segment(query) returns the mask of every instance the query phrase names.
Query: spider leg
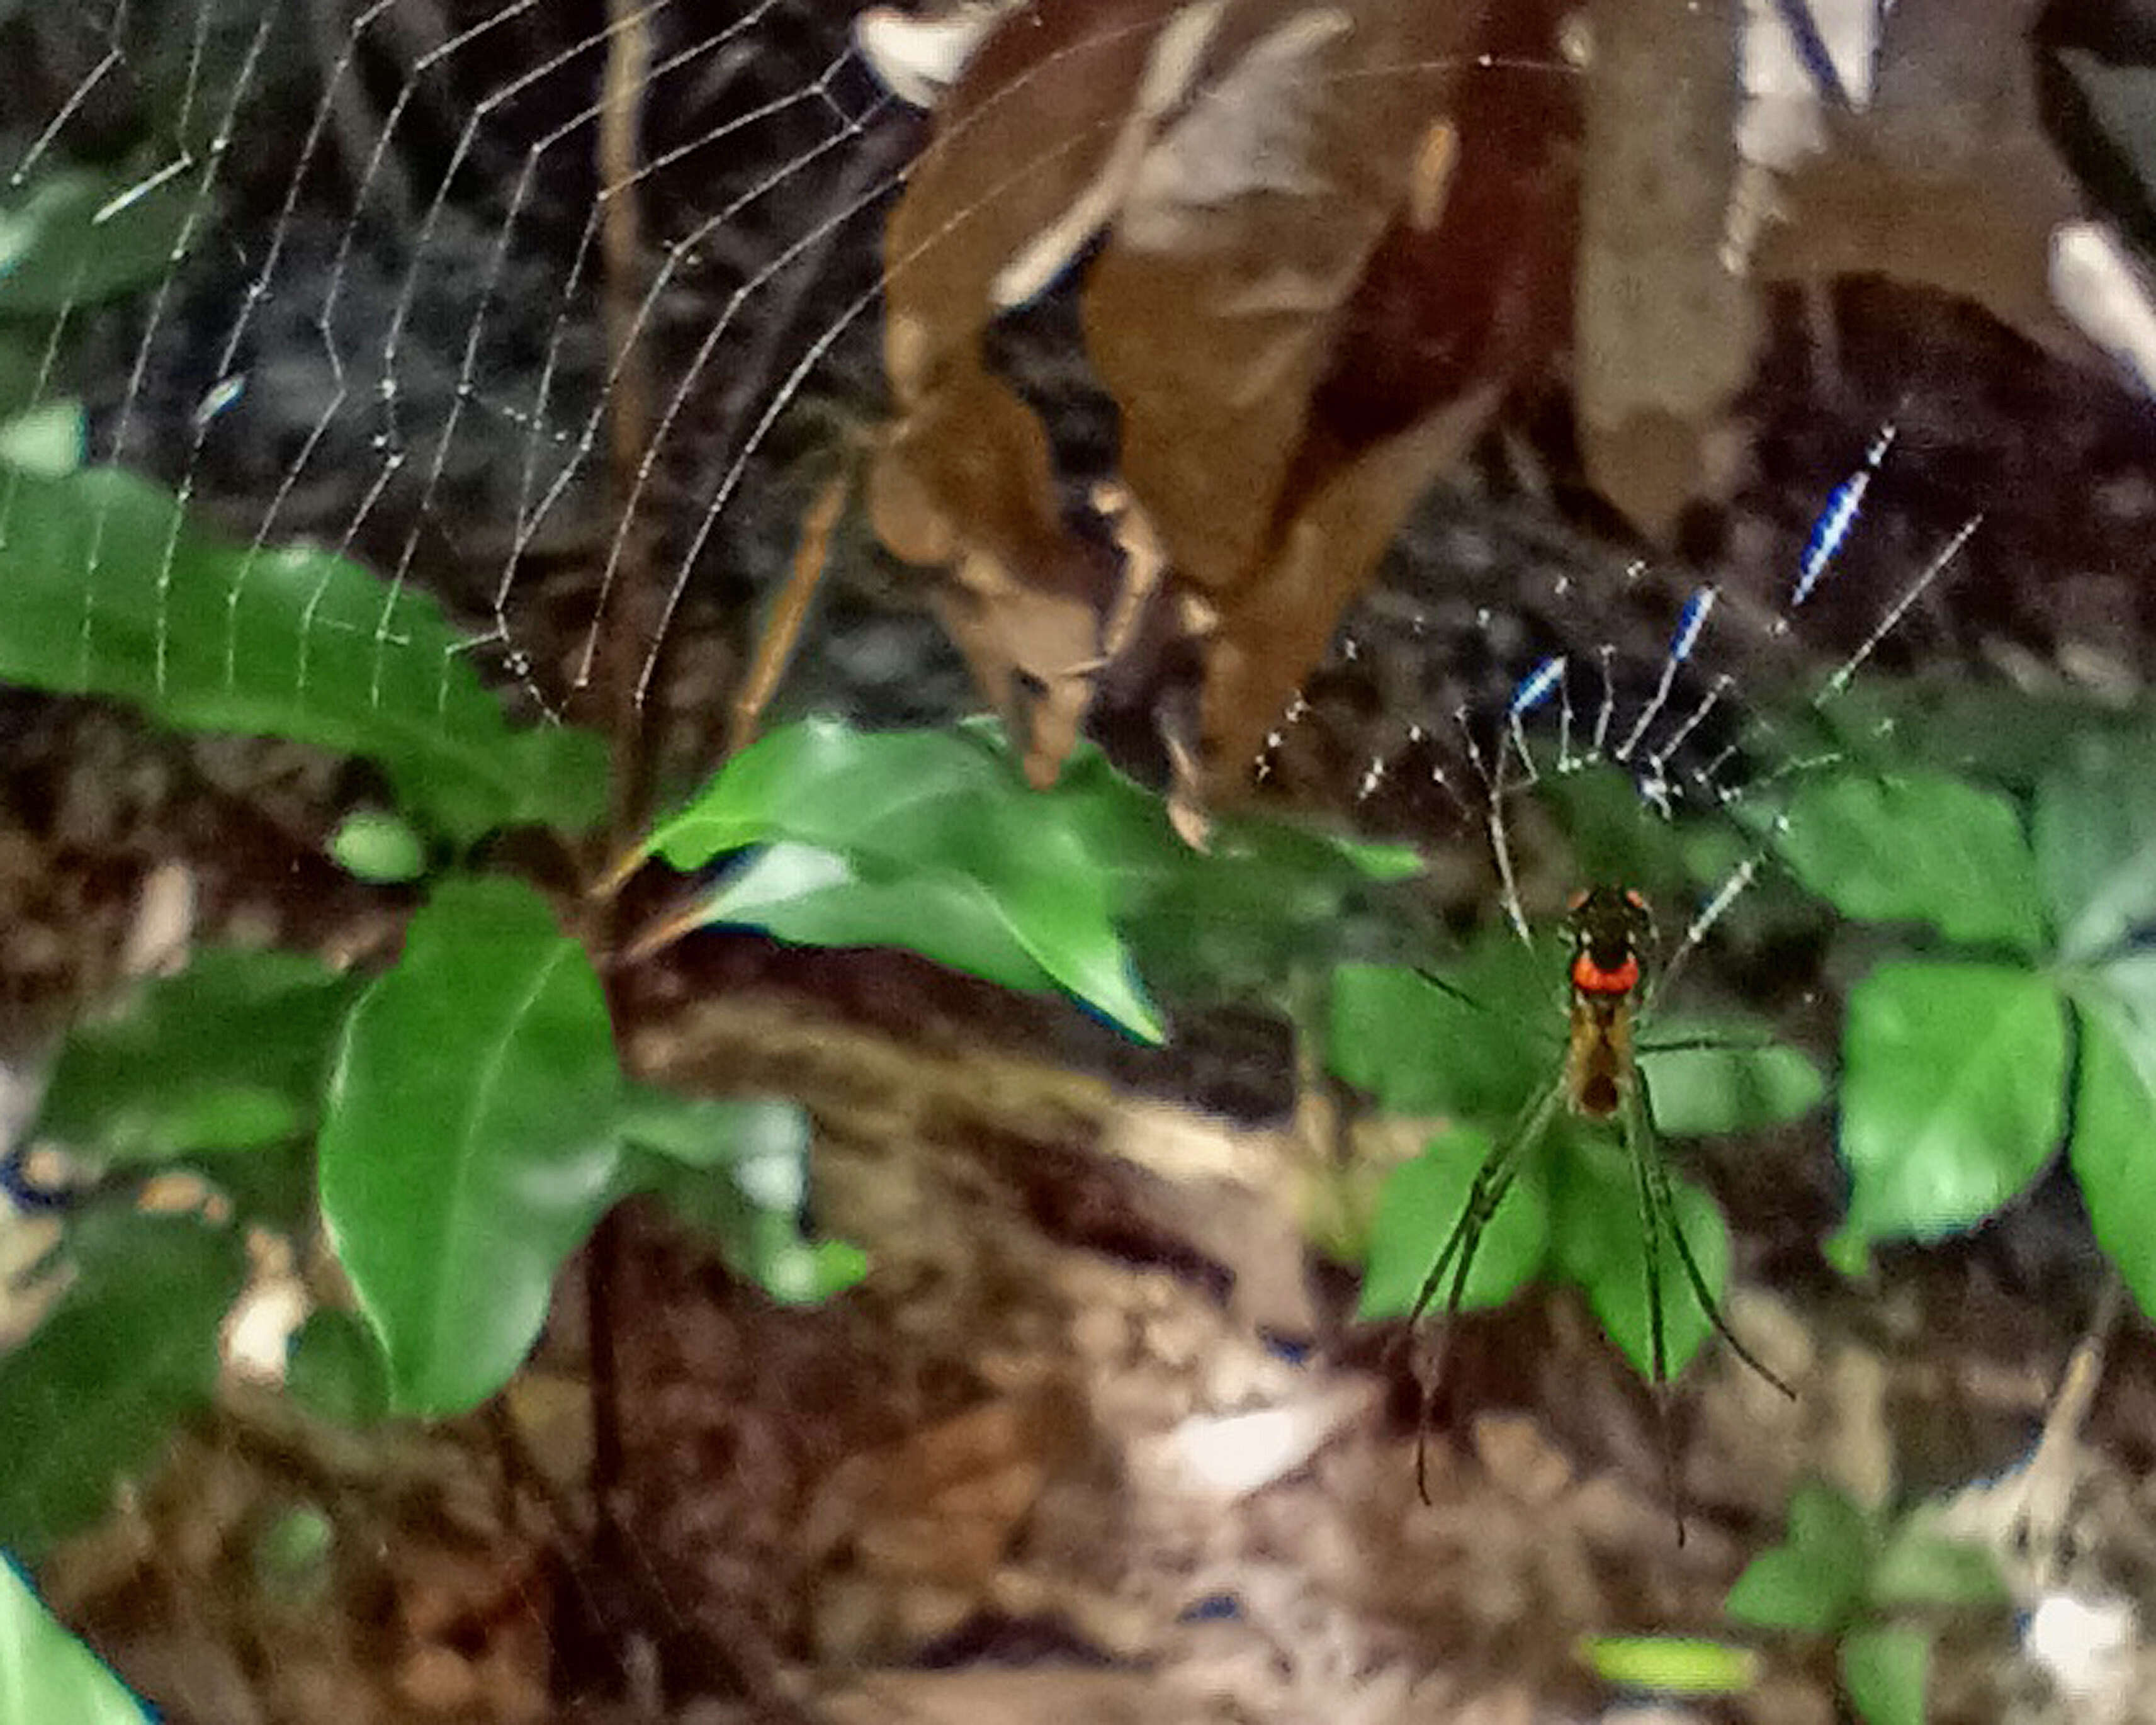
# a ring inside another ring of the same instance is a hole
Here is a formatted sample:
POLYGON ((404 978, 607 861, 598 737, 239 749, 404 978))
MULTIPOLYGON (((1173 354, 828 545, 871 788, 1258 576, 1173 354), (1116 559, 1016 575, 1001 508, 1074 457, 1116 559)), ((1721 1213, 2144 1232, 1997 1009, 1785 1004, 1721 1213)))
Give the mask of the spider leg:
POLYGON ((1660 1208, 1667 1219, 1671 1242, 1692 1292, 1712 1327, 1740 1361, 1789 1399, 1796 1399, 1796 1391, 1787 1381, 1758 1358, 1729 1327, 1676 1219, 1667 1167, 1661 1155, 1652 1124, 1651 1104, 1644 1073, 1638 1073, 1627 1110, 1627 1136, 1636 1140, 1635 1157, 1656 1189, 1660 1208))
POLYGON ((1662 1041, 1650 1040, 1639 1043, 1635 1049, 1635 1055, 1655 1055, 1687 1052, 1707 1052, 1743 1055, 1768 1053, 1781 1045, 1768 1037, 1750 1038, 1702 1036, 1662 1041))
POLYGON ((1631 1082, 1623 1086, 1622 1129, 1627 1151, 1633 1165, 1639 1209, 1650 1338, 1650 1390, 1679 1546, 1686 1540, 1682 1482, 1671 1419, 1665 1315, 1662 1298, 1661 1236, 1666 1226, 1671 1237, 1681 1239, 1674 1214, 1670 1209, 1666 1180, 1655 1178, 1661 1166, 1635 1068, 1631 1082))
POLYGON ((1464 1206, 1420 1287, 1408 1315, 1408 1334, 1435 1300, 1441 1286, 1445 1289, 1445 1312, 1436 1358, 1418 1373, 1420 1389, 1417 1429, 1416 1474, 1418 1494, 1425 1505, 1430 1502, 1427 1477, 1427 1433, 1449 1352, 1452 1327, 1482 1235, 1507 1194, 1521 1162, 1547 1132, 1564 1091, 1561 1077, 1545 1086, 1478 1168, 1464 1206))

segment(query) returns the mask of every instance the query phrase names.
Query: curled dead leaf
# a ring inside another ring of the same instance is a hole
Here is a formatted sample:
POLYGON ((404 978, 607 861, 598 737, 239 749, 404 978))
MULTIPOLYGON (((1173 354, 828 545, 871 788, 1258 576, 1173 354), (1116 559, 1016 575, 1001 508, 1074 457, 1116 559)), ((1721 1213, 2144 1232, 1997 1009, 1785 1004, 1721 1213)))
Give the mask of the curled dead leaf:
POLYGON ((876 529, 896 554, 948 570, 942 610, 987 696, 1008 716, 1034 779, 1053 778, 1104 677, 1129 660, 1196 665, 1197 699, 1156 704, 1155 723, 1178 769, 1180 825, 1202 833, 1201 791, 1232 778, 1369 575, 1415 496, 1489 418, 1513 375, 1561 342, 1566 319, 1576 124, 1571 72, 1555 56, 1557 5, 1400 7, 1388 0, 1042 1, 983 41, 949 95, 886 234, 888 361, 898 414, 870 481, 876 529), (1091 250, 1081 297, 1087 358, 1122 413, 1121 525, 1082 537, 1059 514, 1050 444, 1034 413, 988 366, 983 344, 993 319, 1046 287, 1091 250))

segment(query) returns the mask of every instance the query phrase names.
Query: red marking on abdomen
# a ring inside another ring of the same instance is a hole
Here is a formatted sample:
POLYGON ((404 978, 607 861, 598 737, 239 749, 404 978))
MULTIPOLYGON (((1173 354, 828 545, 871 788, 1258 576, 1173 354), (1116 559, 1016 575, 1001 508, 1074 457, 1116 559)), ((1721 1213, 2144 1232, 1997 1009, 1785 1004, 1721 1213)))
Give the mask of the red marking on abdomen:
POLYGON ((1640 979, 1640 968, 1636 958, 1628 957, 1623 963, 1614 968, 1604 969, 1595 963, 1590 953, 1583 951, 1575 957, 1572 968, 1572 981, 1574 988, 1584 993, 1600 996, 1620 996, 1630 993, 1640 979))

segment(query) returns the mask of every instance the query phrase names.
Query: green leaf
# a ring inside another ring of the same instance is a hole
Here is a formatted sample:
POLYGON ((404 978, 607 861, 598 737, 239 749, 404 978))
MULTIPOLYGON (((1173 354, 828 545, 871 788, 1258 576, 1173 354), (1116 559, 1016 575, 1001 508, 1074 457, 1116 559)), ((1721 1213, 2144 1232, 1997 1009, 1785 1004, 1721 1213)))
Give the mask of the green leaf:
POLYGON ((0 466, 48 477, 62 477, 80 469, 84 459, 87 437, 86 416, 80 401, 64 400, 40 404, 0 421, 0 466))
POLYGON ((1161 798, 1116 771, 1097 749, 1082 745, 1045 796, 1062 806, 1090 857, 1105 876, 1115 922, 1142 954, 1147 976, 1218 998, 1224 991, 1270 992, 1281 973, 1299 960, 1332 956, 1360 900, 1372 889, 1414 877, 1426 866, 1421 856, 1406 847, 1358 844, 1274 820, 1232 814, 1214 817, 1204 852, 1192 850, 1172 829, 1161 798))
POLYGON ((1565 1031, 1564 952, 1553 937, 1528 947, 1506 931, 1491 931, 1476 944, 1462 963, 1442 971, 1443 988, 1410 968, 1348 963, 1333 971, 1326 1055, 1333 1074, 1373 1096, 1388 1111, 1415 1115, 1453 1114, 1482 1122, 1507 1120, 1557 1070, 1565 1031))
MULTIPOLYGON (((1478 1130, 1460 1127, 1435 1138, 1420 1155, 1392 1170, 1382 1189, 1371 1230, 1366 1268, 1357 1316, 1364 1320, 1405 1316, 1466 1206, 1476 1174, 1491 1149, 1491 1139, 1478 1130)), ((1508 1195, 1483 1230, 1460 1301, 1461 1310, 1500 1305, 1537 1274, 1546 1256, 1550 1233, 1549 1199, 1542 1156, 1532 1153, 1522 1159, 1508 1195)), ((1452 1272, 1450 1268, 1430 1310, 1442 1318, 1452 1272)))
POLYGON ((799 1220, 808 1200, 808 1122, 798 1104, 772 1099, 722 1099, 681 1096, 646 1086, 631 1086, 620 1117, 620 1131, 634 1151, 624 1169, 624 1188, 654 1193, 684 1224, 716 1241, 730 1268, 783 1303, 817 1302, 859 1281, 867 1267, 864 1254, 848 1242, 805 1238, 799 1220))
MULTIPOLYGON (((1127 949, 1113 926, 1106 874, 1087 851, 1065 803, 1028 789, 1005 752, 975 732, 860 733, 833 721, 811 720, 770 733, 734 760, 682 811, 654 832, 649 848, 677 870, 691 870, 742 847, 786 839, 844 858, 853 879, 900 889, 911 882, 934 890, 926 929, 917 927, 904 891, 887 892, 875 907, 886 913, 871 930, 858 895, 841 905, 848 944, 875 943, 934 953, 931 947, 978 948, 978 910, 953 915, 953 903, 977 899, 1002 926, 1004 935, 1059 985, 1145 1040, 1159 1041, 1163 1027, 1132 980, 1127 949)), ((746 920, 737 902, 728 919, 746 920)))
POLYGON ((1903 1626, 1880 1626, 1853 1631, 1843 1640, 1838 1652, 1842 1685, 1851 1703, 1866 1725, 1925 1725, 1924 1702, 1931 1650, 1931 1636, 1928 1631, 1903 1626))
POLYGON ((357 810, 346 817, 331 836, 327 849, 331 859, 356 878, 373 884, 401 884, 418 879, 427 871, 427 857, 424 840, 408 823, 393 814, 377 810, 357 810))
POLYGON ((2156 739, 2090 730, 2067 740, 2065 757, 2041 780, 2034 807, 2033 836, 2039 874, 2052 922, 2060 932, 2060 956, 2069 963, 2086 961, 2120 947, 2133 930, 2156 922, 2156 739))
POLYGON ((309 956, 287 951, 208 948, 177 977, 145 984, 121 1017, 80 1024, 64 1043, 44 1097, 34 1135, 57 1140, 87 1155, 119 1161, 161 1161, 190 1154, 261 1149, 290 1141, 311 1127, 338 1028, 361 986, 309 956))
POLYGON ((1809 783, 1797 794, 1779 847, 1784 860, 1809 887, 1852 918, 1928 923, 1956 942, 2035 952, 2044 946, 2045 931, 2034 859, 2014 806, 2005 798, 1944 775, 1916 775, 1887 780, 1852 773, 1809 783))
POLYGON ((616 1195, 622 1150, 615 1125, 622 1092, 603 992, 582 948, 560 933, 547 904, 522 884, 499 877, 445 881, 412 922, 401 961, 367 993, 352 1014, 331 1081, 320 1142, 321 1199, 332 1241, 388 1358, 393 1409, 432 1417, 461 1413, 491 1395, 516 1368, 539 1332, 557 1271, 616 1195))
POLYGON ((0 207, 0 315, 10 317, 59 312, 125 295, 162 279, 172 265, 198 189, 198 179, 183 174, 151 187, 144 177, 82 168, 60 168, 40 175, 0 207))
MULTIPOLYGON (((1645 1283, 1646 1257, 1635 1175, 1628 1153, 1607 1129, 1583 1127, 1560 1129, 1555 1138, 1563 1149, 1553 1168, 1553 1273, 1584 1289, 1602 1327, 1640 1375, 1647 1378, 1652 1372, 1651 1330, 1645 1283)), ((1730 1258, 1727 1228, 1719 1209, 1707 1193, 1671 1172, 1669 1183, 1676 1219, 1711 1295, 1719 1301, 1726 1285, 1730 1258)), ((1712 1324, 1693 1294, 1673 1247, 1665 1241, 1659 1257, 1666 1370, 1672 1378, 1682 1371, 1711 1333, 1712 1324)))
POLYGON ((386 1363, 374 1332, 357 1314, 336 1308, 320 1308, 309 1314, 288 1343, 285 1384, 285 1393, 309 1412, 335 1425, 362 1430, 380 1422, 388 1413, 389 1391, 386 1363))
POLYGON ((1905 1518, 1889 1535, 1866 1580, 1866 1601, 1872 1609, 1886 1612, 1908 1607, 1990 1607, 2012 1602, 1991 1549, 1979 1543, 1941 1534, 1921 1516, 1905 1518))
POLYGON ((1640 1062, 1650 1083, 1657 1131, 1671 1137, 1717 1136, 1751 1130, 1800 1118, 1818 1106, 1825 1095, 1825 1081, 1815 1063, 1799 1050, 1770 1043, 1754 1024, 1731 1018, 1710 1019, 1657 1014, 1640 1047, 1640 1062), (1714 1046, 1672 1047, 1704 1042, 1714 1046))
POLYGON ((1873 1533, 1865 1513, 1840 1492, 1818 1481, 1799 1485, 1791 1496, 1784 1542, 1753 1559, 1725 1599, 1725 1612, 1732 1620, 1749 1626, 1815 1634, 1830 1634, 1845 1625, 1861 1602, 1873 1553, 1873 1533))
POLYGON ((1760 1664, 1758 1654, 1750 1649, 1702 1638, 1669 1636, 1589 1636, 1581 1642, 1581 1656, 1599 1680, 1613 1686, 1666 1694, 1692 1695, 1734 1695, 1747 1692, 1758 1680, 1760 1664))
POLYGON ((2156 1189, 2156 953, 2141 953, 2107 966, 2092 983, 2077 991, 2081 1034, 2077 1094, 2069 1155, 2096 1237, 2145 1312, 2156 1312, 2156 1215, 2152 1214, 2148 1195, 2156 1189))
POLYGON ((515 731, 473 670, 465 639, 449 627, 434 601, 412 586, 389 587, 357 564, 315 547, 252 549, 224 542, 185 522, 176 499, 143 480, 110 469, 90 469, 58 480, 13 473, 0 570, 8 603, 0 609, 0 680, 57 692, 98 694, 133 702, 162 721, 187 729, 278 736, 367 758, 381 765, 403 803, 435 830, 461 845, 499 826, 538 823, 581 832, 603 811, 606 750, 598 737, 561 727, 515 731))
POLYGON ((146 1215, 107 1208, 85 1212, 70 1221, 64 1251, 75 1277, 40 1327, 0 1361, 0 1544, 30 1559, 100 1517, 121 1479, 139 1476, 157 1461, 179 1421, 210 1405, 218 1372, 218 1326, 246 1280, 245 1250, 236 1235, 184 1216, 146 1215))
POLYGON ((898 945, 942 965, 1015 989, 1046 992, 1057 987, 1056 978, 1035 958, 999 911, 990 894, 973 880, 941 875, 865 879, 838 853, 783 841, 762 848, 705 904, 704 925, 752 927, 797 944, 834 947, 898 945))
POLYGON ((1848 1214, 1829 1252, 1844 1268, 1860 1264, 1871 1241, 1938 1239, 1984 1219, 2025 1189, 2055 1151, 2063 1127, 2067 1059, 2064 1003, 2047 978, 1995 965, 1911 963, 1881 966, 1851 992, 1845 1029, 1840 1147, 1853 1182, 1848 1214))
POLYGON ((47 1609, 16 1563, 0 1558, 0 1725, 149 1725, 157 1717, 135 1697, 79 1639, 69 1634, 47 1609))

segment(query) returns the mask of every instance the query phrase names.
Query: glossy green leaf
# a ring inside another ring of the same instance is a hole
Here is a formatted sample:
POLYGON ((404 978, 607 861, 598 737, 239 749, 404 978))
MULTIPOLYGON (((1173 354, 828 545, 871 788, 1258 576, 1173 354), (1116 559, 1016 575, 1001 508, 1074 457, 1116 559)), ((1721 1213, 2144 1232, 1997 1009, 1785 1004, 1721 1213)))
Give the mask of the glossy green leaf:
MULTIPOLYGON (((1559 1133, 1563 1153, 1553 1166, 1553 1273, 1583 1289, 1606 1333, 1642 1378, 1651 1376, 1652 1356, 1645 1240, 1632 1163, 1611 1129, 1578 1126, 1559 1133)), ((1730 1259, 1727 1228, 1718 1207, 1703 1190, 1671 1172, 1671 1193, 1676 1218, 1710 1293, 1718 1301, 1726 1286, 1730 1259)), ((1672 1378, 1682 1371, 1711 1333, 1711 1322, 1694 1295, 1673 1247, 1665 1241, 1659 1257, 1666 1370, 1672 1378)))
POLYGON ((357 1313, 325 1307, 310 1313, 288 1342, 285 1383, 285 1394, 315 1416, 342 1426, 362 1430, 382 1420, 388 1413, 389 1394, 386 1361, 374 1332, 357 1313))
POLYGON ((157 1716, 136 1699, 98 1658, 53 1617, 15 1562, 0 1558, 0 1725, 151 1725, 157 1716))
MULTIPOLYGON (((829 915, 844 927, 848 944, 873 943, 926 951, 929 943, 978 950, 978 914, 954 915, 953 902, 978 899, 1015 944, 1055 983, 1144 1040, 1160 1040, 1163 1027, 1134 983, 1127 950, 1112 922, 1108 885, 1063 803, 1029 790, 1002 748, 977 732, 860 732, 830 720, 810 720, 769 734, 732 762, 687 807, 654 832, 649 846, 674 868, 690 870, 742 847, 787 839, 844 859, 852 880, 896 889, 914 881, 937 891, 930 910, 945 919, 927 932, 917 929, 908 896, 896 890, 873 901, 850 892, 829 915), (888 912, 884 926, 870 927, 866 909, 888 912)), ((834 879, 822 890, 834 892, 849 883, 834 879)), ((746 920, 736 902, 728 920, 746 920)))
POLYGON ((1656 1129, 1668 1137, 1717 1136, 1759 1128, 1803 1117, 1820 1105, 1825 1094, 1825 1080, 1815 1064, 1800 1050, 1768 1041, 1756 1024, 1732 1019, 1708 1019, 1657 1014, 1644 1031, 1639 1059, 1650 1084, 1656 1129))
POLYGON ((1855 1630, 1844 1638, 1838 1651, 1842 1686, 1853 1708, 1866 1725, 1924 1725, 1926 1691, 1931 1651, 1931 1635, 1926 1630, 1904 1626, 1879 1626, 1855 1630))
POLYGON ((683 1224, 716 1242, 730 1268, 782 1303, 817 1302, 858 1281, 867 1268, 865 1255, 848 1241, 808 1238, 800 1223, 808 1202, 808 1122, 797 1104, 773 1099, 723 1099, 683 1096, 633 1085, 620 1117, 622 1135, 633 1148, 624 1174, 625 1187, 654 1193, 683 1224))
POLYGON ((1833 1634, 1847 1622, 1861 1601, 1874 1549, 1874 1537, 1867 1517, 1843 1495, 1820 1482, 1799 1485, 1790 1498, 1784 1541, 1751 1560, 1725 1600, 1725 1612, 1732 1620, 1749 1626, 1815 1634, 1833 1634))
POLYGON ((1758 1681, 1760 1668, 1758 1655, 1750 1649, 1702 1638, 1671 1636, 1589 1636, 1580 1645, 1583 1659, 1600 1681, 1613 1686, 1664 1694, 1707 1696, 1744 1694, 1758 1681))
POLYGON ((145 983, 119 1017, 85 1021, 72 1030, 54 1066, 35 1132, 89 1155, 123 1161, 161 1161, 187 1154, 258 1149, 288 1142, 312 1127, 336 1037, 360 985, 305 954, 285 951, 208 948, 177 977, 145 983))
POLYGON ((1445 987, 1403 967, 1348 964, 1336 968, 1332 982, 1326 1055, 1333 1074, 1370 1095, 1388 1111, 1421 1115, 1450 1114, 1492 1124, 1506 1122, 1558 1068, 1567 1029, 1563 949, 1553 937, 1528 947, 1507 932, 1491 931, 1460 963, 1438 971, 1445 987))
POLYGON ((1864 920, 1918 922, 1933 927, 1954 942, 2035 952, 2045 943, 2045 926, 2033 855, 2014 805, 2005 798, 1950 777, 1917 774, 1887 780, 1852 773, 1808 783, 1797 794, 1779 847, 1784 860, 1807 886, 1847 916, 1864 920))
POLYGON ((408 809, 459 845, 500 826, 539 823, 580 832, 603 811, 605 744, 594 735, 557 726, 516 730, 477 677, 465 639, 449 626, 435 602, 411 584, 393 588, 330 551, 304 546, 255 550, 222 542, 182 520, 177 501, 144 480, 110 469, 91 469, 58 479, 11 474, 7 536, 0 545, 0 576, 8 602, 0 611, 0 680, 56 692, 97 694, 126 701, 180 728, 278 736, 367 758, 380 765, 408 809))
POLYGON ((1297 960, 1329 958, 1341 951, 1372 891, 1419 875, 1424 859, 1408 847, 1363 844, 1305 830, 1284 822, 1227 813, 1213 819, 1204 851, 1194 850, 1173 831, 1161 798, 1116 771, 1098 750, 1086 745, 1076 751, 1047 795, 1064 807, 1089 856, 1104 875, 1115 922, 1140 954, 1147 978, 1218 998, 1224 992, 1269 992, 1297 960))
POLYGON ((402 957, 355 1008, 335 1066, 320 1142, 321 1204, 333 1244, 388 1358, 393 1409, 434 1417, 463 1412, 492 1394, 517 1367, 540 1330, 556 1271, 619 1193, 620 1082, 603 993, 583 949, 560 932, 547 904, 522 884, 494 877, 445 881, 411 923, 402 957))
POLYGON ((162 279, 169 270, 200 186, 198 178, 183 175, 152 186, 144 177, 66 167, 42 173, 0 203, 0 315, 9 317, 64 311, 128 293, 162 279))
POLYGON ((1044 991, 1057 988, 1057 980, 1034 956, 1000 912, 990 892, 973 879, 937 875, 864 879, 854 864, 835 852, 783 841, 762 848, 706 902, 702 920, 706 926, 752 927, 797 944, 837 947, 900 945, 935 963, 1014 989, 1044 991))
POLYGON ((2069 739, 2066 754, 2039 783, 2034 810, 2033 839, 2039 873, 2063 959, 2079 963, 2120 947, 2134 929, 2156 924, 2156 739, 2091 730, 2069 739))
POLYGON ((85 412, 79 400, 48 402, 0 420, 0 466, 54 479, 73 473, 82 465, 86 448, 87 424, 85 412))
POLYGON ((179 1421, 210 1405, 218 1371, 218 1326, 245 1281, 244 1247, 235 1234, 187 1218, 103 1208, 71 1219, 64 1251, 74 1278, 42 1324, 0 1362, 0 1543, 30 1558, 100 1517, 121 1480, 139 1476, 157 1460, 179 1421))
POLYGON ((2025 1189, 2057 1147, 2064 1121, 2067 1056, 2064 1003, 2049 980, 2035 973, 1994 965, 1906 963, 1883 966, 1863 980, 1851 995, 1845 1029, 1840 1140, 1852 1183, 1849 1212, 1830 1252, 1845 1269, 1857 1266, 1875 1240, 1937 1239, 1980 1222, 2025 1189))
POLYGON ((327 848, 331 859, 355 878, 374 884, 400 884, 416 880, 427 871, 425 842, 409 824, 393 813, 378 810, 358 810, 345 817, 331 836, 327 848))
POLYGON ((2068 1153, 2096 1236, 2145 1313, 2156 1312, 2156 1214, 2148 1199, 2156 1189, 2156 954, 2141 953, 2113 963, 2077 993, 2081 1036, 2074 1134, 2068 1153))
MULTIPOLYGON (((1462 1127, 1437 1137, 1421 1154, 1391 1171, 1381 1191, 1372 1226, 1358 1317, 1367 1320, 1406 1316, 1466 1207, 1474 1178, 1493 1147, 1487 1134, 1462 1127)), ((1539 1272, 1547 1254, 1550 1233, 1549 1199, 1543 1156, 1532 1152, 1521 1158, 1509 1194, 1482 1231, 1460 1304, 1465 1311, 1503 1303, 1539 1272)), ((1429 1311, 1442 1318, 1452 1272, 1450 1269, 1429 1311)))

